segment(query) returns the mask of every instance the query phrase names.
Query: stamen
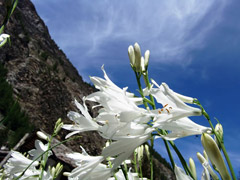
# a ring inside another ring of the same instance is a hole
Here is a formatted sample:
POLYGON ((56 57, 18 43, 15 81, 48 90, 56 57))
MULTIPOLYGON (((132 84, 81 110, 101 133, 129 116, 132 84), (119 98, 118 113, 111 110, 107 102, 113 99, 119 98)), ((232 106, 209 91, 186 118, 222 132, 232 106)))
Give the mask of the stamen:
POLYGON ((168 104, 166 104, 162 107, 164 108, 168 106, 168 104))

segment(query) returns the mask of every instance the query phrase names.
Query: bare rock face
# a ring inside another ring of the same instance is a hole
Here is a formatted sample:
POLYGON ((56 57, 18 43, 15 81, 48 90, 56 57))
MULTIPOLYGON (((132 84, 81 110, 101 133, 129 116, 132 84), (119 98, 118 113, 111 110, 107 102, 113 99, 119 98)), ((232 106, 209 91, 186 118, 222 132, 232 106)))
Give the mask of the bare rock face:
MULTIPOLYGON (((14 94, 21 106, 27 113, 32 124, 38 129, 42 129, 49 134, 52 133, 55 123, 58 118, 62 118, 64 123, 71 123, 66 116, 69 110, 78 111, 72 101, 76 98, 81 103, 83 97, 88 95, 96 90, 90 85, 84 82, 81 77, 62 51, 58 47, 55 42, 51 39, 47 28, 42 20, 38 15, 32 3, 28 0, 20 0, 5 29, 5 33, 11 34, 11 46, 6 45, 0 49, 0 61, 8 70, 7 80, 14 87, 14 94)), ((105 142, 96 132, 88 132, 86 133, 81 133, 82 137, 73 141, 67 142, 67 146, 76 151, 80 150, 79 146, 82 145, 90 155, 99 155, 105 142)), ((162 168, 161 173, 165 174, 168 179, 175 179, 173 173, 167 168, 158 162, 155 162, 162 168)), ((6 14, 5 2, 4 0, 0 0, 0 22, 2 22, 6 14)), ((62 130, 58 138, 59 140, 63 140, 67 132, 62 130)), ((97 112, 91 110, 92 103, 87 104, 92 115, 96 116, 97 112)))
MULTIPOLYGON (((4 32, 10 34, 11 38, 11 46, 7 45, 2 48, 1 47, 0 60, 8 70, 8 75, 7 79, 14 89, 14 94, 20 103, 22 108, 26 111, 30 118, 31 123, 33 123, 36 128, 40 128, 50 134, 52 133, 55 123, 58 118, 62 118, 64 122, 70 123, 66 116, 68 111, 73 110, 78 111, 72 101, 76 98, 80 103, 82 98, 83 97, 96 90, 93 87, 83 81, 81 77, 62 51, 58 47, 49 35, 48 30, 44 23, 38 15, 32 3, 28 0, 20 0, 4 32)), ((68 143, 74 150, 80 151, 79 144, 85 147, 90 154, 99 154, 104 143, 104 140, 95 132, 83 133, 81 138, 76 141, 68 143)), ((0 0, 0 22, 2 22, 6 12, 4 0, 0 0)), ((59 138, 63 138, 67 132, 62 131, 59 138)), ((96 112, 91 111, 92 115, 96 115, 96 112)), ((88 104, 90 109, 91 104, 88 104)))

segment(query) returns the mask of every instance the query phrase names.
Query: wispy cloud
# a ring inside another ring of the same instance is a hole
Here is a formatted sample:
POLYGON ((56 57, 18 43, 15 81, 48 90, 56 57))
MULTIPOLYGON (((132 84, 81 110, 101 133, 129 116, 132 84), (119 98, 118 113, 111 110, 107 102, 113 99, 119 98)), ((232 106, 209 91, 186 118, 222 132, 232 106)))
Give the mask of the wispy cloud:
POLYGON ((214 1, 216 0, 204 0, 200 1, 194 0, 185 0, 181 1, 175 0, 168 0, 160 1, 156 0, 148 1, 141 0, 123 1, 111 0, 98 1, 94 0, 92 1, 80 0, 72 2, 60 0, 58 1, 52 0, 47 3, 37 0, 32 1, 44 11, 43 18, 47 20, 47 24, 53 37, 59 45, 67 54, 73 62, 81 59, 81 68, 95 64, 103 64, 98 60, 102 58, 109 59, 113 59, 108 57, 108 53, 117 54, 119 49, 113 47, 120 45, 127 46, 137 41, 145 48, 150 49, 153 56, 156 61, 177 61, 184 60, 185 63, 191 61, 190 51, 197 48, 204 46, 204 41, 210 30, 217 24, 220 19, 222 10, 226 4, 226 0, 214 1))

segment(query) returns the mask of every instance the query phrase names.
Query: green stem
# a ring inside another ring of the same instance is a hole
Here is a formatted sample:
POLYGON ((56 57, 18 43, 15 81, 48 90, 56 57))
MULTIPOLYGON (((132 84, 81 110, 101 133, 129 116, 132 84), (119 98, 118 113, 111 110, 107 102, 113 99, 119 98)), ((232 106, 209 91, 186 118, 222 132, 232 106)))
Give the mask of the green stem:
MULTIPOLYGON (((136 77, 140 93, 143 99, 143 101, 145 108, 149 108, 148 105, 144 99, 143 91, 140 80, 142 74, 140 73, 135 72, 136 77)), ((151 176, 151 180, 153 180, 153 153, 154 141, 154 137, 152 137, 151 139, 151 143, 150 150, 151 148, 150 161, 151 176)))
MULTIPOLYGON (((46 154, 43 160, 43 164, 41 166, 41 170, 42 168, 41 173, 39 179, 40 180, 42 180, 43 175, 44 171, 48 158, 48 152, 50 151, 47 150, 45 154, 46 154)), ((47 149, 50 149, 51 148, 51 144, 53 137, 53 135, 52 135, 48 143, 48 148, 47 149)))
POLYGON ((217 134, 213 125, 208 114, 205 110, 201 104, 198 100, 195 100, 194 103, 199 106, 200 106, 201 110, 202 108, 202 113, 205 118, 206 118, 212 129, 212 131, 216 138, 222 150, 228 165, 229 169, 231 173, 232 179, 235 180, 236 180, 236 178, 231 162, 225 147, 223 142, 221 140, 217 134))
POLYGON ((121 168, 125 178, 125 180, 129 180, 128 177, 127 171, 125 166, 124 165, 120 165, 121 168))
POLYGON ((168 141, 178 156, 181 163, 186 173, 192 177, 193 178, 194 178, 191 171, 188 166, 188 165, 185 160, 184 158, 176 146, 173 141, 168 141))
POLYGON ((154 165, 153 162, 153 151, 154 143, 154 139, 153 135, 151 139, 151 143, 150 150, 151 148, 150 153, 151 151, 150 157, 150 161, 151 175, 151 180, 153 180, 153 175, 154 171, 153 166, 154 165))
POLYGON ((140 79, 142 74, 140 73, 135 72, 135 74, 137 81, 138 87, 141 95, 143 99, 143 103, 146 108, 148 107, 148 105, 144 100, 143 89, 142 88, 140 79))
POLYGON ((137 161, 136 152, 134 152, 134 153, 134 160, 133 165, 134 163, 135 173, 139 174, 138 173, 137 161))
POLYGON ((168 156, 169 156, 172 167, 172 169, 173 171, 175 167, 175 163, 170 150, 168 143, 165 139, 163 139, 165 146, 167 150, 168 156))
MULTIPOLYGON (((164 139, 163 139, 165 146, 166 149, 168 153, 168 155, 172 165, 172 169, 174 170, 175 164, 175 162, 174 162, 172 154, 168 144, 166 140, 164 139)), ((145 83, 149 90, 151 87, 151 85, 149 79, 148 72, 147 70, 144 74, 144 79, 145 83)), ((152 103, 152 105, 151 103, 153 109, 156 109, 156 107, 154 99, 152 95, 150 94, 149 96, 152 103)))
MULTIPOLYGON (((150 90, 151 86, 150 82, 149 81, 148 72, 147 70, 144 74, 144 80, 146 85, 149 90, 150 90)), ((151 94, 149 95, 151 102, 152 100, 153 105, 152 106, 153 109, 156 109, 156 107, 154 99, 152 95, 151 94)))
POLYGON ((143 161, 139 160, 139 165, 140 175, 141 179, 143 179, 142 166, 142 162, 143 161))
MULTIPOLYGON (((186 173, 186 174, 190 175, 194 180, 194 178, 191 171, 190 170, 184 158, 177 147, 173 141, 167 141, 163 139, 165 144, 165 142, 168 142, 170 144, 176 153, 186 173)), ((169 157, 172 164, 174 170, 175 165, 171 152, 172 151, 168 151, 170 152, 169 157)), ((157 131, 160 135, 164 134, 163 135, 169 134, 166 131, 162 130, 157 130, 157 131)), ((170 149, 168 145, 167 148, 168 146, 167 150, 170 149)))

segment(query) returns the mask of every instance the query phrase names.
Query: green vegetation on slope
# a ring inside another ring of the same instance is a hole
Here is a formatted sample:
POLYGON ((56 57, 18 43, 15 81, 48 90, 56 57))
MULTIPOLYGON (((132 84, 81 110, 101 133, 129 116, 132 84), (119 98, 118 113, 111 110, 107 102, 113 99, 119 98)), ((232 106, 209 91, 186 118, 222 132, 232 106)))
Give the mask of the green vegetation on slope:
POLYGON ((6 80, 7 71, 1 63, 0 64, 0 113, 3 117, 3 119, 0 119, 0 146, 7 143, 7 144, 10 148, 14 146, 21 138, 24 134, 31 131, 33 127, 29 124, 28 116, 27 116, 25 112, 21 110, 21 108, 19 104, 13 97, 13 89, 12 87, 6 80))

